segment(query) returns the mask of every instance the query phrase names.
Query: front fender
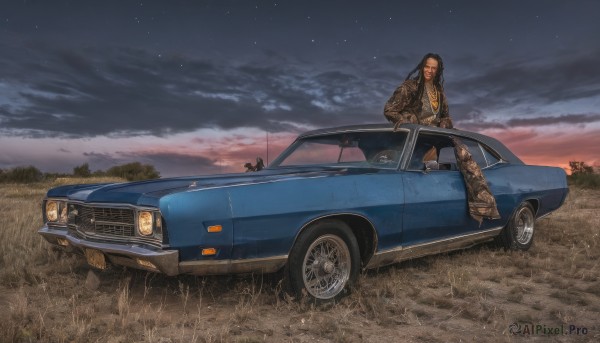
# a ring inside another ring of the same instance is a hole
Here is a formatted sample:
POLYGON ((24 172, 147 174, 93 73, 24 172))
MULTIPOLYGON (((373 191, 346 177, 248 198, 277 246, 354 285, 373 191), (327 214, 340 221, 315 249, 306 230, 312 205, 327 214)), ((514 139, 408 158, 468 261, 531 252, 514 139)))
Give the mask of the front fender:
POLYGON ((222 189, 199 189, 179 193, 171 194, 160 199, 160 210, 165 223, 169 246, 180 250, 180 261, 223 259, 229 259, 231 255, 234 231, 228 190, 222 189), (212 256, 201 256, 204 248, 217 248, 217 254, 212 256), (223 229, 219 232, 208 232, 208 227, 220 224, 223 229))

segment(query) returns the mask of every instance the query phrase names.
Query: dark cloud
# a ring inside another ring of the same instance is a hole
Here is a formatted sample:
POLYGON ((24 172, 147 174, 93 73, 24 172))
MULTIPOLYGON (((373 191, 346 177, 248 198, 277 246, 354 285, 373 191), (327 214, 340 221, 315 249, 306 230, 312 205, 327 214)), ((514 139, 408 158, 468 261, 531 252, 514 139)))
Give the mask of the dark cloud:
POLYGON ((541 117, 528 118, 518 119, 512 119, 507 122, 507 125, 512 126, 539 126, 559 124, 588 124, 600 121, 600 114, 570 114, 554 117, 549 116, 541 117))
MULTIPOLYGON (((393 90, 402 80, 395 64, 400 63, 410 72, 409 57, 401 55, 386 58, 387 62, 374 67, 367 64, 360 66, 350 60, 311 66, 274 52, 263 51, 265 59, 254 62, 227 63, 209 57, 203 58, 180 55, 155 55, 140 49, 110 49, 102 51, 91 48, 75 51, 41 46, 35 55, 46 56, 42 63, 33 57, 15 65, 12 55, 0 61, 9 71, 3 83, 20 87, 19 100, 0 106, 0 119, 4 132, 33 137, 55 136, 72 137, 156 135, 164 135, 209 127, 228 129, 240 127, 255 127, 273 132, 297 132, 297 125, 320 127, 344 124, 382 121, 381 108, 393 90)), ((594 98, 600 95, 600 64, 594 63, 591 53, 574 55, 567 61, 558 61, 552 65, 545 60, 534 63, 527 60, 500 62, 494 65, 474 57, 463 57, 461 63, 471 63, 471 74, 455 72, 446 85, 454 121, 472 129, 486 126, 480 114, 492 110, 509 110, 515 106, 536 107, 581 98, 594 98)), ((521 125, 542 120, 538 117, 515 119, 507 117, 508 121, 498 118, 491 125, 521 125)), ((520 115, 533 115, 537 113, 524 113, 522 107, 520 115)), ((458 64, 450 58, 448 64, 458 64)))
POLYGON ((458 121, 457 127, 465 130, 474 131, 481 131, 489 129, 504 129, 520 127, 532 127, 549 126, 558 124, 583 125, 600 122, 600 114, 570 114, 555 116, 543 116, 527 118, 515 118, 500 122, 497 120, 492 120, 484 115, 480 112, 469 112, 469 115, 463 116, 458 121))
MULTIPOLYGON (((28 76, 28 87, 20 92, 22 106, 2 106, 0 115, 5 130, 16 129, 36 137, 51 135, 78 137, 105 135, 126 136, 144 134, 162 135, 208 127, 226 128, 255 127, 271 131, 294 131, 293 123, 318 127, 342 124, 380 121, 380 108, 393 89, 394 76, 387 76, 388 81, 369 78, 365 70, 355 69, 351 72, 342 69, 308 70, 307 66, 263 61, 262 65, 239 64, 231 66, 208 60, 202 60, 184 56, 154 56, 143 50, 114 50, 100 55, 99 51, 42 51, 49 59, 43 64, 26 64, 38 72, 39 77, 28 76)), ((447 83, 453 117, 458 122, 469 121, 484 110, 507 109, 519 104, 554 103, 565 100, 600 95, 600 84, 590 66, 600 72, 599 64, 592 64, 588 55, 556 66, 513 63, 484 70, 485 74, 447 83), (469 102, 452 103, 452 98, 459 101, 468 98, 469 102), (577 78, 575 86, 564 82, 577 78), (585 65, 589 73, 581 73, 585 65)), ((536 121, 540 118, 507 121, 507 125, 536 121)), ((273 54, 268 57, 277 61, 277 55, 273 54)), ((20 82, 17 78, 8 81, 20 82)))
POLYGON ((473 108, 485 110, 494 110, 503 109, 508 111, 516 106, 533 108, 541 106, 549 106, 566 101, 581 99, 594 99, 600 96, 600 64, 597 59, 600 49, 595 48, 582 52, 574 53, 567 56, 557 56, 534 59, 527 58, 508 60, 487 60, 475 58, 462 61, 462 68, 469 67, 469 71, 462 75, 458 74, 447 82, 447 87, 450 99, 470 104, 473 108))
POLYGON ((507 129, 507 126, 501 123, 490 121, 476 121, 472 122, 460 122, 455 125, 455 128, 468 131, 478 132, 483 131, 489 129, 507 129))
MULTIPOLYGON (((281 64, 263 65, 240 64, 232 66, 222 63, 183 56, 156 56, 142 50, 122 49, 110 51, 42 51, 41 53, 51 57, 44 65, 36 64, 40 77, 29 76, 26 89, 21 90, 22 105, 2 108, 3 126, 7 129, 35 132, 44 131, 49 135, 78 136, 116 135, 123 136, 145 134, 161 135, 192 130, 205 127, 231 128, 240 127, 257 127, 271 131, 291 130, 289 123, 318 126, 363 122, 373 106, 374 89, 366 79, 342 70, 312 71, 308 67, 281 64)), ((21 83, 16 76, 7 83, 21 83)))
POLYGON ((358 2, 242 3, 234 1, 189 3, 176 1, 166 6, 160 3, 124 3, 112 1, 94 5, 59 1, 53 5, 26 2, 0 5, 0 12, 6 17, 0 23, 0 69, 4 71, 0 83, 14 92, 9 100, 0 98, 2 134, 33 137, 54 136, 71 137, 165 135, 208 127, 221 128, 254 127, 273 132, 294 131, 299 126, 319 127, 343 124, 383 121, 382 105, 425 53, 432 49, 445 57, 447 89, 452 114, 457 122, 472 121, 473 113, 518 109, 521 116, 540 116, 534 108, 577 99, 592 99, 600 95, 600 64, 595 62, 600 51, 597 43, 591 43, 589 34, 598 28, 593 4, 536 6, 511 3, 505 5, 464 2, 453 4, 418 2, 409 5, 390 2, 373 5, 358 2), (556 24, 565 17, 579 25, 556 24), (432 25, 419 25, 431 16, 437 19, 432 25), (554 28, 566 36, 560 41, 554 28), (481 16, 492 11, 495 16, 481 16), (501 20, 508 15, 511 21, 501 20))

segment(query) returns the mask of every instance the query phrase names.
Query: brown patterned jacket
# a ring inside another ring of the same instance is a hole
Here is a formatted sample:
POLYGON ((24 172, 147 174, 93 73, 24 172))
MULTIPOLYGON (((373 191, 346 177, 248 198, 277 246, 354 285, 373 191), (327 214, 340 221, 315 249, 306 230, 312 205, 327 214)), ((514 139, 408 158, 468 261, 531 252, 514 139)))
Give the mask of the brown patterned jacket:
MULTIPOLYGON (((418 118, 422 110, 422 101, 418 94, 418 80, 409 79, 403 82, 394 92, 385 105, 384 110, 385 117, 391 122, 397 125, 404 123, 420 123, 418 118)), ((441 107, 438 116, 438 120, 434 121, 433 125, 445 128, 454 128, 450 116, 446 97, 443 91, 440 91, 441 101, 441 107)))

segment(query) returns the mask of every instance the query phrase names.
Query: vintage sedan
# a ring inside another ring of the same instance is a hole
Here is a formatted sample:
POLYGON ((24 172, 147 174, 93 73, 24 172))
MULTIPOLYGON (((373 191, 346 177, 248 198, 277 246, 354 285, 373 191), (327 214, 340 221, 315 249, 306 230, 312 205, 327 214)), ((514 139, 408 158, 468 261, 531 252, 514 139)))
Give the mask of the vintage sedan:
POLYGON ((208 275, 234 273, 267 273, 281 271, 292 293, 316 301, 334 300, 346 294, 361 270, 390 264, 417 257, 469 247, 475 244, 496 239, 508 249, 527 250, 532 244, 536 219, 548 215, 562 205, 568 192, 565 173, 561 168, 526 165, 496 139, 470 132, 405 124, 395 131, 391 126, 383 124, 339 127, 312 131, 302 134, 262 172, 171 178, 128 183, 61 186, 48 191, 42 205, 44 225, 38 232, 49 242, 68 251, 82 253, 93 268, 104 269, 111 264, 147 270, 172 276, 180 274, 208 275), (501 219, 486 219, 481 224, 469 216, 464 178, 457 169, 452 136, 460 138, 482 170, 496 199, 501 219))

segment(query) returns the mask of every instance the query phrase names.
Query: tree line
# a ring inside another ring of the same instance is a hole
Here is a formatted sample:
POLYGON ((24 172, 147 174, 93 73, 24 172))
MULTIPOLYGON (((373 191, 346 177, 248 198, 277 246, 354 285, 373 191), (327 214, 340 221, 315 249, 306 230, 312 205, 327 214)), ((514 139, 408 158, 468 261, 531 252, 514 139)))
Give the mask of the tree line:
POLYGON ((92 172, 87 163, 74 167, 72 174, 60 173, 44 173, 34 166, 20 166, 4 170, 0 168, 0 182, 5 183, 30 183, 56 179, 58 177, 80 177, 84 178, 91 177, 117 177, 125 179, 129 181, 135 181, 159 178, 160 174, 153 165, 146 164, 142 164, 138 162, 134 162, 111 167, 105 171, 99 170, 92 172))
POLYGON ((570 161, 569 166, 572 174, 568 176, 568 180, 570 185, 575 185, 583 188, 600 189, 600 174, 596 173, 593 167, 588 165, 584 162, 578 161, 570 161))

